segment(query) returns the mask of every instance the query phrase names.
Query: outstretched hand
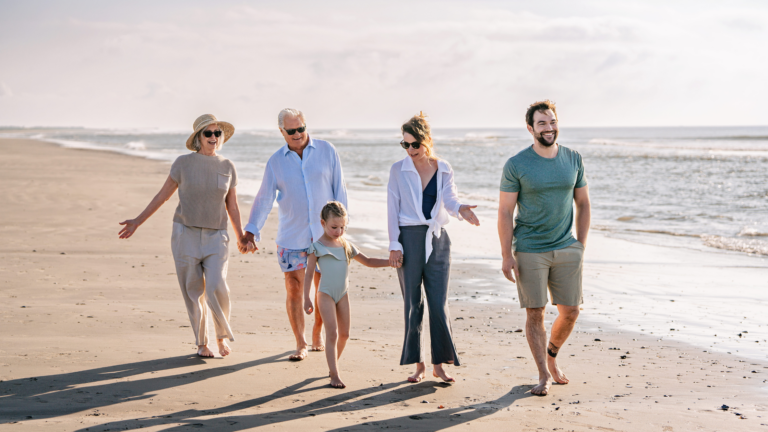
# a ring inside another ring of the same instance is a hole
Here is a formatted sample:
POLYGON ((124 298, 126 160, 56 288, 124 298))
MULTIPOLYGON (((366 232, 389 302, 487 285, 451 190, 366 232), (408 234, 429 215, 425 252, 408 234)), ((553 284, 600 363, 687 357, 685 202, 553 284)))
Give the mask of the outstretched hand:
POLYGON ((138 227, 139 225, 135 220, 126 220, 118 224, 125 226, 120 230, 119 235, 119 239, 126 239, 132 236, 138 227))
POLYGON ((472 210, 472 209, 477 207, 477 205, 461 205, 459 210, 459 214, 469 223, 478 227, 480 224, 479 220, 472 210))

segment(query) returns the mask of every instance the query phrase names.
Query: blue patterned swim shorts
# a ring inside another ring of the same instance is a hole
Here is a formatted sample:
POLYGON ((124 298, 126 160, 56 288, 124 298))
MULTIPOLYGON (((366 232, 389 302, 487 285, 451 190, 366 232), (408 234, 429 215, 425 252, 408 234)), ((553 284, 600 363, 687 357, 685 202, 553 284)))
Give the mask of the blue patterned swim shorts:
MULTIPOLYGON (((305 269, 307 265, 307 253, 308 249, 300 249, 296 250, 283 248, 278 245, 277 248, 277 256, 280 267, 284 273, 298 270, 305 269)), ((319 273, 319 266, 317 266, 315 271, 319 273)))

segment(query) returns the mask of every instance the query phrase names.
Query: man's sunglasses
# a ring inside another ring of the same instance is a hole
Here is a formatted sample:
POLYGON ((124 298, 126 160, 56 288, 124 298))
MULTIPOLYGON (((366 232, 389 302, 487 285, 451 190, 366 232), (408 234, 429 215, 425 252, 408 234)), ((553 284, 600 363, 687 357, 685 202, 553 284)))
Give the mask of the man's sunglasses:
POLYGON ((407 150, 409 147, 410 146, 417 150, 418 149, 420 148, 421 143, 417 141, 416 141, 412 143, 405 142, 404 140, 400 142, 400 143, 403 148, 407 150))
POLYGON ((298 128, 292 129, 282 129, 289 135, 293 135, 298 132, 299 133, 304 133, 306 129, 306 125, 303 126, 298 128))
POLYGON ((222 131, 220 130, 213 131, 207 130, 203 132, 203 134, 206 138, 210 138, 212 136, 219 137, 222 135, 222 131))

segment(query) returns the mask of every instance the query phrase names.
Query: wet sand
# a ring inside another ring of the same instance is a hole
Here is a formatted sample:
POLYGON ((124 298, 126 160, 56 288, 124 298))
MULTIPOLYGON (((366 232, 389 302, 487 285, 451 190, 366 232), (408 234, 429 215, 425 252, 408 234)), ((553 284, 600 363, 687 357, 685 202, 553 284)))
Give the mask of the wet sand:
MULTIPOLYGON (((232 246, 228 280, 233 300, 234 353, 226 358, 202 359, 195 356, 194 339, 178 288, 170 248, 171 220, 177 199, 172 199, 127 241, 117 240, 118 222, 137 215, 158 191, 168 173, 169 165, 105 152, 66 149, 37 141, 0 139, 0 174, 4 187, 0 190, 2 311, 3 342, 0 351, 0 430, 187 430, 191 427, 230 431, 264 428, 275 430, 442 430, 455 427, 465 430, 589 430, 662 431, 768 429, 768 362, 709 352, 684 343, 646 335, 579 326, 558 358, 572 383, 554 386, 545 398, 529 394, 537 375, 524 335, 524 313, 516 305, 451 301, 453 330, 463 366, 448 369, 458 380, 453 386, 430 379, 414 385, 404 381, 413 368, 398 365, 402 338, 402 304, 394 270, 352 267, 353 331, 341 362, 346 390, 329 388, 324 353, 311 353, 303 363, 286 360, 295 345, 285 313, 284 285, 274 254, 275 213, 270 216, 258 254, 243 256, 232 246)), ((610 255, 613 251, 599 249, 615 243, 591 240, 591 256, 610 255)), ((455 278, 470 278, 480 269, 456 263, 455 278)), ((245 217, 249 206, 241 203, 245 217)))

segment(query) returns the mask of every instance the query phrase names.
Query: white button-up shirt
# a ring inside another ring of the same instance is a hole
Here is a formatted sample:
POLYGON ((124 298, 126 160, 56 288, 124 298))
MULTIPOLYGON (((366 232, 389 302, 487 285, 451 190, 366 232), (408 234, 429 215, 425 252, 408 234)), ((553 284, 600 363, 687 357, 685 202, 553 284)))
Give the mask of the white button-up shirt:
POLYGON ((442 227, 449 223, 448 215, 464 220, 459 213, 461 204, 458 198, 452 168, 448 163, 442 160, 437 160, 437 198, 435 206, 431 211, 431 219, 425 219, 422 209, 423 190, 420 177, 410 156, 392 165, 388 185, 388 230, 390 243, 389 250, 403 251, 402 245, 398 240, 400 233, 399 226, 408 226, 425 225, 429 227, 426 238, 426 261, 432 253, 432 235, 440 237, 442 227))
POLYGON ((330 142, 310 138, 308 145, 303 151, 301 158, 286 145, 273 154, 268 160, 260 189, 253 203, 246 231, 253 233, 256 241, 261 241, 260 232, 264 225, 276 198, 279 208, 279 222, 276 243, 283 248, 296 250, 308 248, 314 239, 319 239, 324 232, 320 222, 320 212, 328 201, 338 201, 347 206, 347 193, 343 178, 341 163, 335 148, 330 142))

